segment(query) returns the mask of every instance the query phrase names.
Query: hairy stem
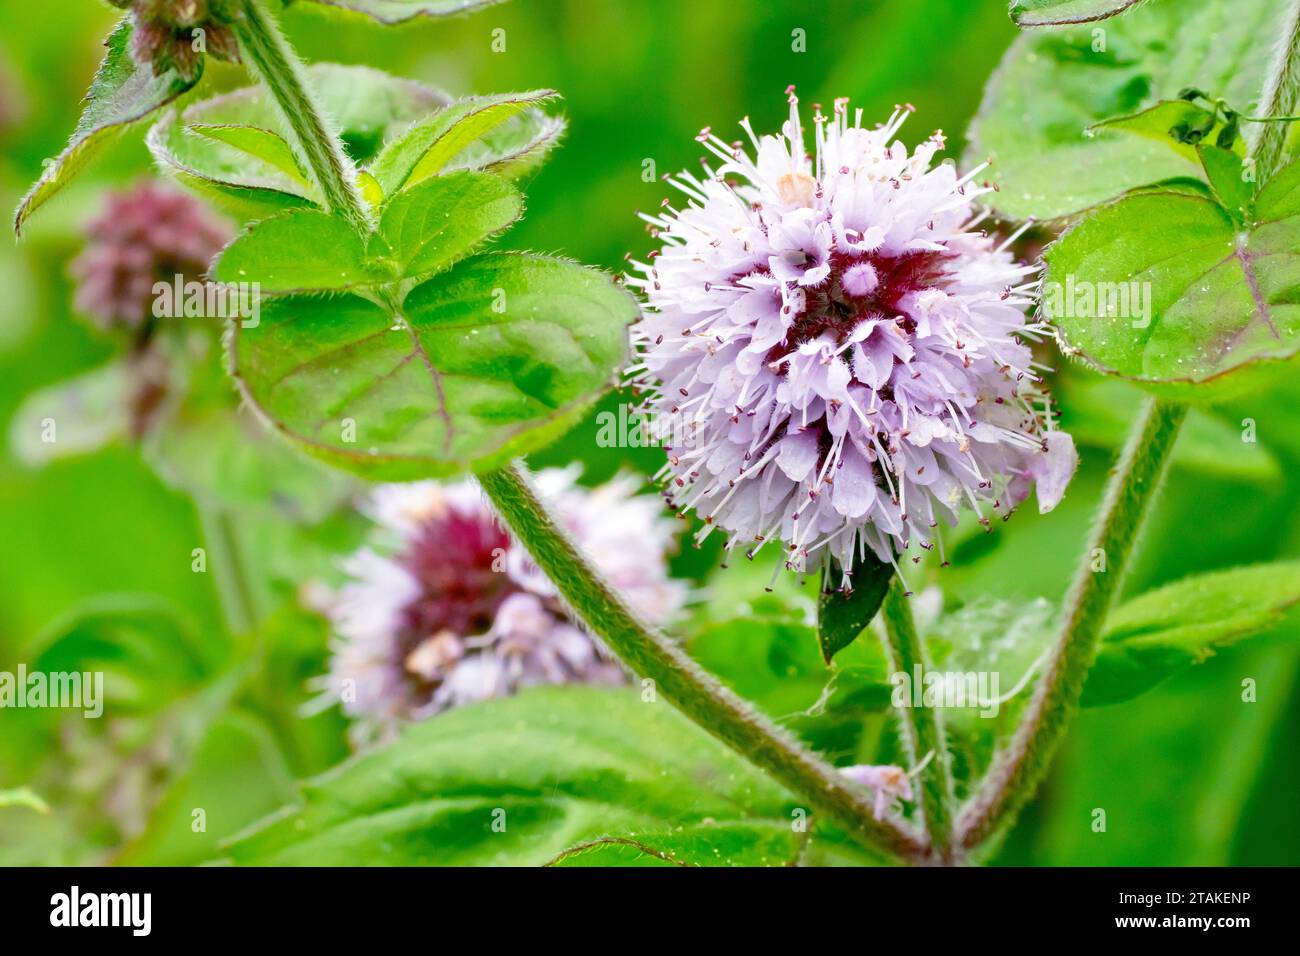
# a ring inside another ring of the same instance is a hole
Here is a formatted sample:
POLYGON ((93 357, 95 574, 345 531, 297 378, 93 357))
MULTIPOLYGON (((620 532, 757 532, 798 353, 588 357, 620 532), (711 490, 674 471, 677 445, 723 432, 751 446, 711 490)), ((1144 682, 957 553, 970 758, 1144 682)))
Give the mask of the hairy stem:
MULTIPOLYGON (((1280 40, 1263 90, 1262 113, 1265 119, 1288 117, 1295 113, 1300 105, 1300 0, 1290 0, 1281 27, 1280 40)), ((1265 122, 1251 148, 1251 157, 1255 160, 1257 180, 1262 184, 1269 182, 1281 163, 1292 128, 1289 124, 1280 122, 1265 122)))
POLYGON ((1135 546, 1140 527, 1165 470, 1170 453, 1187 410, 1186 405, 1148 398, 1111 475, 1103 503, 1065 603, 1058 640, 1011 741, 995 760, 980 788, 958 818, 957 831, 961 847, 974 848, 1011 823, 1035 792, 1074 713, 1096 653, 1108 611, 1118 593, 1135 546))
POLYGON ((479 481, 503 519, 581 619, 634 672, 653 681, 658 692, 694 722, 800 795, 804 796, 865 847, 897 859, 914 860, 925 856, 925 847, 914 833, 873 817, 870 792, 844 779, 840 774, 694 662, 676 643, 641 621, 611 586, 607 584, 548 512, 521 466, 517 465, 481 476, 479 481))
MULTIPOLYGON (((917 706, 901 708, 902 737, 910 767, 924 765, 919 775, 920 804, 934 857, 937 862, 952 863, 952 816, 953 790, 950 764, 942 720, 938 711, 931 707, 917 706)), ((894 576, 881 608, 885 634, 883 644, 890 672, 907 674, 911 679, 919 668, 923 671, 929 667, 929 660, 915 625, 905 588, 898 577, 894 576)))
POLYGON ((233 24, 243 60, 271 92, 291 133, 293 145, 319 190, 328 208, 343 215, 361 232, 369 231, 370 223, 366 206, 356 186, 356 171, 307 85, 302 66, 274 19, 266 10, 262 0, 240 0, 239 16, 233 24))

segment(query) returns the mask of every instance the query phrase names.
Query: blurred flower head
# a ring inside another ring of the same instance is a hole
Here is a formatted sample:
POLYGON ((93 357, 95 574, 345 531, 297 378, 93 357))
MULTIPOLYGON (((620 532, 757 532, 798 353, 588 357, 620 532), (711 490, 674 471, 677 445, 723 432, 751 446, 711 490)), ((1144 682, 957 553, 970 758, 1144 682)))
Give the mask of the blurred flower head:
POLYGON ((137 62, 150 65, 155 76, 174 70, 187 80, 196 80, 204 53, 209 53, 224 61, 239 62, 237 42, 229 25, 231 18, 228 0, 109 0, 116 7, 132 11, 134 18, 132 53, 137 62))
MULTIPOLYGON (((328 701, 341 700, 346 713, 360 719, 360 737, 389 731, 401 720, 419 720, 455 706, 541 684, 586 683, 619 684, 626 675, 597 640, 569 617, 552 583, 503 529, 476 484, 420 482, 375 487, 364 508, 377 524, 374 543, 343 561, 349 580, 325 606, 337 634, 329 675, 321 680, 328 701)), ((536 475, 539 490, 551 502, 559 519, 601 572, 639 612, 659 623, 671 617, 684 603, 685 587, 668 576, 665 560, 676 528, 654 497, 635 494, 639 482, 624 476, 592 490, 575 484, 576 469, 552 470, 536 475)))
POLYGON ((153 288, 158 281, 172 282, 176 274, 192 280, 204 276, 213 258, 233 235, 225 223, 212 217, 199 201, 154 181, 144 181, 130 189, 110 194, 103 212, 88 224, 86 246, 70 267, 76 282, 75 307, 104 327, 140 331, 152 316, 153 288))
POLYGON ((899 800, 912 801, 913 792, 909 775, 900 767, 889 765, 874 766, 870 765, 855 765, 839 769, 840 773, 853 782, 870 789, 874 792, 873 815, 877 820, 882 820, 890 810, 897 811, 899 800))
POLYGON ((984 216, 974 201, 987 190, 948 164, 930 165, 945 141, 939 132, 911 152, 894 138, 911 111, 900 107, 886 124, 868 130, 842 99, 829 117, 817 109, 807 131, 791 89, 790 113, 780 135, 757 136, 742 122, 755 155, 706 131, 697 138, 719 161, 700 178, 686 173, 668 180, 687 197, 685 207, 643 217, 664 245, 627 282, 643 291, 647 307, 635 330, 641 362, 634 370, 651 433, 669 449, 663 475, 671 504, 704 517, 701 539, 719 526, 751 554, 773 540, 784 542, 786 566, 801 571, 834 556, 847 586, 854 563, 870 553, 890 563, 914 542, 929 550, 939 519, 954 524, 963 505, 1009 514, 1037 483, 1040 510, 1056 506, 1076 466, 1071 436, 1052 429, 1048 399, 1040 387, 1029 346, 1047 327, 1025 319, 1035 297, 1036 267, 1016 263, 1007 247, 977 229, 984 216))

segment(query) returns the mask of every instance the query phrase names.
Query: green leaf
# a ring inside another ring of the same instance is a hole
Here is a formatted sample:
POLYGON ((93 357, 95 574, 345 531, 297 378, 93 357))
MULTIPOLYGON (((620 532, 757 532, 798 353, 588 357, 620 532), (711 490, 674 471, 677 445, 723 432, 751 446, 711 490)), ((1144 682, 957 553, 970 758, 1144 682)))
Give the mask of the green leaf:
POLYGON ((1246 223, 1255 198, 1256 186, 1253 175, 1241 158, 1236 153, 1212 144, 1202 144, 1196 149, 1209 182, 1218 200, 1229 213, 1238 226, 1246 223))
POLYGON ((130 392, 137 379, 127 359, 115 359, 102 366, 28 394, 14 415, 9 429, 10 445, 16 459, 30 466, 41 466, 62 458, 94 452, 130 433, 130 392))
POLYGON ((1212 655, 1215 650, 1277 626, 1300 600, 1300 562, 1278 562, 1202 574, 1153 590, 1123 604, 1107 620, 1101 650, 1085 686, 1083 704, 1092 706, 1115 703, 1137 696, 1175 673, 1212 655))
POLYGON ((168 171, 178 184, 193 192, 206 201, 211 203, 227 215, 239 221, 249 221, 263 219, 289 210, 313 208, 314 201, 294 192, 262 186, 247 186, 220 182, 172 167, 168 171))
POLYGON ((104 595, 72 609, 49 626, 36 640, 31 670, 47 672, 103 672, 104 707, 118 713, 125 711, 148 712, 165 706, 175 698, 195 688, 224 660, 228 647, 219 635, 200 635, 188 619, 169 603, 151 595, 104 595))
MULTIPOLYGON (((192 116, 195 109, 215 101, 204 101, 179 114, 174 109, 152 126, 146 137, 146 144, 159 167, 169 173, 182 185, 198 193, 240 219, 259 219, 287 209, 310 207, 319 203, 319 192, 299 176, 290 175, 281 167, 235 146, 221 138, 203 135, 202 130, 218 128, 260 130, 268 136, 278 138, 287 150, 288 144, 279 133, 263 127, 229 125, 224 127, 217 123, 186 124, 181 118, 192 116)), ((278 151, 277 147, 264 146, 264 151, 278 151)))
MULTIPOLYGON (((239 89, 192 104, 179 114, 174 111, 153 126, 146 140, 156 161, 185 185, 213 199, 238 216, 251 219, 320 202, 317 189, 302 180, 301 169, 288 144, 292 139, 269 92, 261 84, 239 89)), ((449 102, 446 96, 435 89, 367 67, 316 63, 307 69, 308 80, 319 103, 338 129, 350 155, 358 164, 371 160, 385 140, 449 102)))
POLYGON ((154 112, 193 86, 199 77, 189 81, 173 70, 154 77, 151 66, 136 64, 130 53, 132 26, 129 18, 124 18, 105 42, 107 52, 87 94, 85 107, 67 146, 48 166, 20 203, 15 215, 15 233, 20 234, 24 225, 33 213, 63 187, 89 162, 130 125, 154 112))
POLYGON ((802 849, 800 834, 793 832, 789 821, 706 821, 698 824, 637 833, 633 836, 607 836, 577 844, 555 857, 548 865, 568 867, 647 866, 785 866, 795 864, 802 849))
MULTIPOLYGON (((943 614, 935 622, 923 628, 932 662, 926 673, 944 675, 938 688, 954 697, 944 705, 945 724, 959 796, 966 796, 988 768, 999 746, 1012 733, 1032 692, 1045 652, 1053 641, 1056 607, 1044 599, 1013 602, 981 598, 943 614), (966 706, 946 706, 961 702, 966 706)), ((914 673, 902 687, 908 692, 925 694, 925 684, 916 685, 914 673)))
POLYGON ((211 272, 222 282, 256 282, 268 294, 348 290, 426 277, 465 257, 488 238, 506 228, 522 214, 523 198, 511 184, 490 174, 463 171, 426 182, 398 197, 386 208, 375 235, 363 239, 345 219, 322 210, 296 210, 252 224, 222 251, 211 272))
POLYGON ((194 124, 189 129, 216 141, 225 143, 256 159, 264 161, 300 184, 305 193, 310 187, 288 143, 276 133, 259 127, 230 125, 194 124))
POLYGON ((381 23, 390 25, 404 22, 419 17, 429 17, 433 18, 467 13, 487 7, 502 0, 309 0, 313 2, 365 15, 381 23))
POLYGON ((150 434, 143 448, 147 460, 164 482, 204 505, 253 513, 272 507, 286 512, 299 522, 317 523, 349 499, 355 485, 349 477, 301 455, 266 432, 251 416, 228 407, 201 409, 182 408, 173 420, 165 421, 150 434))
POLYGON ((275 294, 299 291, 336 291, 382 284, 397 280, 396 271, 391 261, 372 255, 372 244, 360 236, 346 219, 318 209, 300 209, 253 223, 224 249, 212 266, 212 276, 219 281, 230 283, 259 283, 262 293, 275 294))
POLYGON ((883 651, 875 640, 857 642, 839 655, 828 673, 814 628, 786 612, 756 610, 750 615, 706 624, 690 639, 690 654, 731 689, 769 714, 824 753, 848 757, 855 754, 865 718, 888 709, 891 692, 883 651))
POLYGON ((403 279, 425 277, 442 270, 464 257, 491 236, 505 229, 523 214, 523 197, 509 182, 490 174, 462 171, 423 182, 393 198, 385 209, 380 222, 379 234, 389 248, 398 273, 403 279))
POLYGON ((854 569, 851 592, 840 591, 835 580, 840 574, 829 567, 824 571, 818 608, 818 639, 824 660, 828 664, 838 652, 853 642, 871 622, 882 604, 894 572, 894 567, 869 556, 862 559, 854 569))
POLYGON ((296 296, 264 302, 258 328, 233 328, 232 369, 248 402, 270 423, 305 450, 350 471, 375 479, 404 480, 491 468, 540 447, 569 428, 612 381, 627 355, 627 327, 636 315, 636 303, 599 272, 553 258, 519 253, 477 255, 414 288, 399 314, 352 294, 332 299, 296 296))
POLYGON ((482 169, 512 180, 531 172, 543 162, 566 128, 564 117, 549 114, 540 109, 529 109, 512 116, 468 145, 451 159, 444 168, 444 172, 457 169, 482 169))
POLYGON ((411 127, 385 147, 367 170, 378 180, 386 195, 412 186, 455 165, 491 166, 496 163, 519 163, 528 152, 547 149, 562 127, 535 108, 557 96, 553 89, 523 93, 470 98, 458 101, 411 127), (484 138, 512 120, 506 138, 494 148, 483 143, 484 138))
POLYGON ((999 695, 1006 695, 1018 686, 1029 687, 1026 681, 1051 639, 1051 624, 1056 610, 1046 599, 1039 598, 1031 601, 1017 602, 979 599, 942 615, 934 624, 925 629, 933 668, 946 671, 997 674, 999 695))
POLYGON ((631 691, 572 687, 534 689, 513 697, 461 708, 408 728, 396 742, 364 753, 303 787, 301 806, 272 817, 228 847, 234 862, 253 865, 340 864, 360 858, 384 865, 538 865, 601 837, 658 840, 682 827, 702 841, 690 854, 701 859, 710 855, 710 833, 720 849, 738 853, 735 827, 761 823, 773 834, 783 825, 790 839, 785 854, 771 847, 764 851, 771 862, 786 863, 796 856, 800 834, 791 831, 795 802, 772 782, 661 701, 650 704, 631 691))
POLYGON ((219 843, 296 798, 296 791, 284 757, 267 727, 251 715, 236 711, 219 716, 204 733, 185 769, 173 781, 150 815, 145 830, 123 847, 113 860, 114 865, 183 866, 203 863, 220 855, 219 843), (195 811, 202 811, 202 827, 197 829, 195 811))
POLYGON ((1007 219, 1057 219, 1091 208, 1136 188, 1171 179, 1202 175, 1193 158, 1182 157, 1161 143, 1138 136, 1086 136, 1085 131, 1108 118, 1135 113, 1161 101, 1175 99, 1183 88, 1193 85, 1235 104, 1258 103, 1275 41, 1282 31, 1285 9, 1272 0, 1201 0, 1150 0, 1122 16, 1099 25, 1026 31, 1015 40, 986 90, 980 111, 971 128, 968 163, 992 159, 990 175, 1001 188, 981 198, 1007 219))
POLYGON ((1019 27, 1032 27, 1082 23, 1106 19, 1133 7, 1142 0, 1013 0, 1010 10, 1010 16, 1019 27))
POLYGON ((1187 100, 1176 99, 1162 101, 1137 113, 1105 120, 1089 128, 1089 135, 1106 134, 1117 132, 1135 134, 1165 145, 1187 160, 1195 162, 1198 158, 1196 144, 1202 141, 1209 141, 1214 131, 1222 126, 1216 113, 1187 100))
POLYGON ((1047 251, 1043 306, 1045 315, 1056 324, 1062 348, 1102 372, 1131 380, 1159 392, 1187 399, 1218 399, 1249 390, 1272 375, 1280 375, 1300 347, 1297 272, 1300 268, 1300 170, 1292 166, 1265 188, 1257 200, 1250 228, 1241 230, 1225 210, 1213 201, 1186 194, 1157 193, 1136 195, 1101 209, 1068 232, 1047 251))

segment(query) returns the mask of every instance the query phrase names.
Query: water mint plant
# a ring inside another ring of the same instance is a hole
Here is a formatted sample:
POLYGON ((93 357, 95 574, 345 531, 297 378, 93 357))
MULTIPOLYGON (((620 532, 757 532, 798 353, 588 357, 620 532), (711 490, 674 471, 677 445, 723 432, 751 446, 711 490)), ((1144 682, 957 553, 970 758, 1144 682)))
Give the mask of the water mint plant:
MULTIPOLYGON (((450 14, 520 10, 473 0, 302 0, 285 11, 267 0, 124 0, 74 132, 17 206, 15 233, 39 238, 94 164, 135 129, 156 170, 194 198, 149 186, 118 204, 74 265, 77 310, 148 341, 167 372, 169 407, 136 434, 143 463, 189 503, 202 541, 172 548, 217 587, 220 611, 198 628, 179 610, 119 597, 73 610, 29 643, 35 668, 107 670, 110 713, 129 718, 131 746, 152 773, 165 738, 186 770, 162 786, 133 788, 132 825, 101 838, 95 861, 269 864, 973 864, 996 860, 1026 806, 1073 814, 1079 803, 1040 789, 1063 742, 1166 681, 1187 680, 1215 652, 1267 632, 1285 637, 1300 578, 1285 549, 1211 548, 1192 529, 1229 520, 1200 500, 1226 481, 1235 521, 1287 476, 1285 427, 1255 448, 1259 408, 1281 409, 1295 361, 1300 1, 1016 0, 1010 17, 1019 27, 954 161, 944 133, 912 136, 915 109, 854 107, 871 85, 847 68, 829 108, 801 102, 785 77, 767 76, 736 141, 705 127, 700 170, 674 174, 693 123, 662 130, 661 155, 621 159, 657 207, 636 237, 632 203, 609 203, 595 183, 565 190, 547 184, 570 124, 590 137, 598 97, 571 98, 541 70, 534 90, 457 95, 371 65, 304 61, 285 31, 304 10, 327 21, 342 58, 351 32, 408 22, 444 43, 450 14), (256 307, 167 316, 144 308, 173 271, 256 307), (191 838, 184 810, 229 766, 251 767, 214 833, 191 838), (622 277, 549 251, 604 228, 633 249, 622 277), (595 422, 615 411, 636 421, 638 441, 596 439, 595 422), (1185 550, 1200 562, 1143 567, 1185 550), (535 232, 526 196, 551 217, 535 232), (1159 517, 1181 500, 1184 526, 1159 517)), ((67 387, 33 390, 10 425, 15 457, 37 467, 104 442, 65 440, 106 394, 149 379, 129 352, 67 387)), ((498 57, 520 43, 512 19, 472 35, 498 57)), ((11 785, 71 794, 55 765, 11 785)), ((1232 673, 1231 698, 1254 705, 1256 676, 1232 673)), ((569 181, 595 176, 596 157, 577 152, 569 181)))

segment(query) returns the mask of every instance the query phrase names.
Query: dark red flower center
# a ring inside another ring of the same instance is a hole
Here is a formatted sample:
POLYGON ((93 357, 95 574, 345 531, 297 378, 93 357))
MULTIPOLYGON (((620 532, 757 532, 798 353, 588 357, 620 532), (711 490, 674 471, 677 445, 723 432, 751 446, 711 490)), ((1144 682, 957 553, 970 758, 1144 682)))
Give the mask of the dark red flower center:
MULTIPOLYGON (((791 325, 784 349, 802 344, 830 331, 840 343, 862 320, 901 317, 911 333, 911 322, 901 311, 901 301, 909 294, 939 285, 944 279, 946 254, 934 251, 913 252, 891 257, 870 253, 860 254, 837 251, 830 256, 830 274, 820 285, 806 289, 805 306, 791 325)), ((783 353, 774 349, 773 359, 783 353)))
POLYGON ((511 540, 488 513, 465 513, 449 507, 445 513, 422 524, 400 560, 420 584, 421 593, 403 612, 402 631, 399 640, 403 657, 428 638, 447 630, 458 638, 479 635, 489 630, 503 601, 518 588, 505 572, 502 562, 511 540))

